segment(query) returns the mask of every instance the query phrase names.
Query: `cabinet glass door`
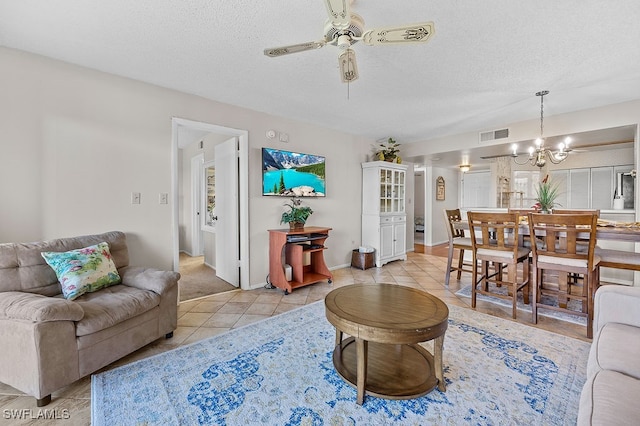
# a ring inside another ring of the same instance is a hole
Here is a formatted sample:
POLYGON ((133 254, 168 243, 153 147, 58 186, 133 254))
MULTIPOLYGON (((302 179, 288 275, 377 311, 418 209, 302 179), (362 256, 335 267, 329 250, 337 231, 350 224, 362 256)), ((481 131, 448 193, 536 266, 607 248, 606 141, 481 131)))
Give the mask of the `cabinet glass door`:
POLYGON ((394 171, 393 180, 394 184, 393 195, 394 206, 393 207, 393 212, 404 212, 404 178, 405 174, 404 171, 394 171))
POLYGON ((405 211, 404 205, 405 191, 405 172, 389 169, 381 168, 379 174, 380 178, 379 187, 380 213, 396 213, 405 211))

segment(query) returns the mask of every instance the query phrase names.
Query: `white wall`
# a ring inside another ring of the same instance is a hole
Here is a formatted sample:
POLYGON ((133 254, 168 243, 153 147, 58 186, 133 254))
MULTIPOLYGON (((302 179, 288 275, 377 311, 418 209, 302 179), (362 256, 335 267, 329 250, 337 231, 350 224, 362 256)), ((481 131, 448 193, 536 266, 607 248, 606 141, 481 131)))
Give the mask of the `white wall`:
POLYGON ((427 217, 425 217, 425 245, 431 246, 443 243, 448 241, 448 237, 446 227, 449 225, 445 223, 443 210, 448 209, 456 209, 460 205, 459 186, 460 173, 456 170, 434 167, 428 167, 427 174, 428 179, 426 183, 429 189, 427 192, 426 205, 427 217), (436 200, 436 181, 439 176, 443 177, 445 181, 445 200, 441 201, 436 200))
POLYGON ((249 131, 250 284, 256 286, 263 283, 268 272, 268 229, 281 227, 282 199, 261 196, 261 146, 270 146, 323 155, 327 158, 327 198, 306 201, 315 211, 308 224, 333 227, 325 255, 329 267, 349 264, 351 250, 360 244, 360 213, 361 163, 367 159, 372 141, 324 128, 237 107, 13 50, 0 48, 1 77, 0 82, 0 183, 0 242, 30 241, 102 232, 117 229, 127 233, 132 264, 172 269, 171 206, 158 204, 158 193, 171 193, 171 166, 172 116, 249 131), (290 144, 268 141, 264 135, 270 128, 289 133, 290 144), (129 195, 134 191, 142 194, 141 205, 131 205, 129 195))
POLYGON ((406 191, 405 197, 406 223, 406 245, 407 251, 414 251, 415 237, 414 227, 415 219, 415 190, 414 167, 413 163, 406 163, 408 167, 405 177, 406 191))

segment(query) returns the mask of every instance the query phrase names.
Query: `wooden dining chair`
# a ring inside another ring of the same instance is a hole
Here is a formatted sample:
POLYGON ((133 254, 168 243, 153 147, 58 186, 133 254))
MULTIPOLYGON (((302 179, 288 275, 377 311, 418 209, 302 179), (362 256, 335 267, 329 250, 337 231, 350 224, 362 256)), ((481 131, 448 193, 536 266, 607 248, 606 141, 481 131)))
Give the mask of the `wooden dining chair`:
MULTIPOLYGON (((538 211, 533 208, 509 208, 507 212, 517 214, 519 222, 522 223, 524 219, 524 221, 528 220, 528 213, 534 212, 538 211)), ((520 244, 526 247, 530 247, 531 241, 529 236, 520 235, 520 244)))
POLYGON ((464 254, 465 250, 472 250, 471 238, 465 236, 465 232, 464 229, 456 228, 454 224, 462 221, 461 213, 459 209, 449 210, 445 209, 444 214, 449 241, 447 267, 445 275, 445 285, 448 286, 450 279, 450 275, 452 271, 457 271, 457 280, 461 280, 461 272, 472 272, 471 265, 464 265, 464 254), (452 266, 454 253, 456 249, 459 251, 457 266, 452 266), (468 270, 465 266, 469 266, 468 270))
POLYGON ((517 313, 517 291, 522 291, 524 303, 529 304, 529 286, 530 278, 529 259, 530 249, 518 244, 519 224, 518 214, 512 213, 498 213, 468 212, 469 229, 472 242, 473 262, 476 266, 480 262, 480 276, 478 276, 478 268, 473 268, 472 281, 472 308, 476 307, 477 293, 492 296, 512 301, 512 316, 515 320, 517 313), (493 275, 489 275, 489 263, 500 266, 493 275), (518 264, 522 264, 522 280, 518 280, 518 264), (501 292, 499 287, 507 287, 508 293, 501 292), (503 272, 505 266, 507 274, 505 281, 503 272))
POLYGON ((583 214, 545 214, 529 213, 529 235, 535 235, 545 243, 532 245, 533 261, 533 280, 532 322, 537 323, 539 309, 554 310, 587 317, 587 337, 592 339, 593 296, 595 285, 597 268, 600 260, 595 254, 597 217, 597 213, 583 214), (542 294, 556 298, 558 306, 542 303, 542 294), (581 311, 569 309, 570 300, 577 300, 581 302, 581 311), (550 280, 551 272, 557 273, 557 283, 550 280), (586 242, 586 250, 580 248, 586 242), (580 279, 570 278, 576 276, 580 279))

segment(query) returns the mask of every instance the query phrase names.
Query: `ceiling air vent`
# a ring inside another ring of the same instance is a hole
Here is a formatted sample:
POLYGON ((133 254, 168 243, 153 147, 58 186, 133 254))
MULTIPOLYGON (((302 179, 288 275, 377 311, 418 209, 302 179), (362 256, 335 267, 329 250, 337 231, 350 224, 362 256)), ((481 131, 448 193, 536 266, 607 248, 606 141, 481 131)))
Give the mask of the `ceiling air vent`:
POLYGON ((504 128, 506 129, 502 129, 485 132, 480 132, 479 137, 481 142, 485 142, 502 139, 505 139, 509 137, 509 128, 504 128))

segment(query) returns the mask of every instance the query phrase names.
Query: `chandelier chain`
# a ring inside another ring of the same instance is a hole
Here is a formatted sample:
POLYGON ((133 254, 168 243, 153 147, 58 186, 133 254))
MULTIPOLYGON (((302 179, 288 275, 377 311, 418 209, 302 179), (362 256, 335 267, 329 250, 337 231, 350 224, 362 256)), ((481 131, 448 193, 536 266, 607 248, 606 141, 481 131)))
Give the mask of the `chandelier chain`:
POLYGON ((517 144, 512 145, 513 149, 512 157, 514 162, 519 165, 530 164, 541 168, 545 166, 547 162, 547 158, 552 164, 558 164, 566 159, 571 150, 569 147, 570 138, 566 138, 564 143, 560 143, 560 149, 556 152, 552 151, 544 146, 544 96, 550 93, 547 89, 534 94, 540 97, 541 101, 540 112, 540 138, 536 142, 536 146, 529 148, 529 156, 523 161, 518 161, 517 144))
POLYGON ((543 122, 544 118, 543 109, 544 107, 543 102, 544 98, 544 94, 542 94, 541 97, 541 104, 540 123, 540 136, 542 139, 544 134, 543 129, 543 122))

